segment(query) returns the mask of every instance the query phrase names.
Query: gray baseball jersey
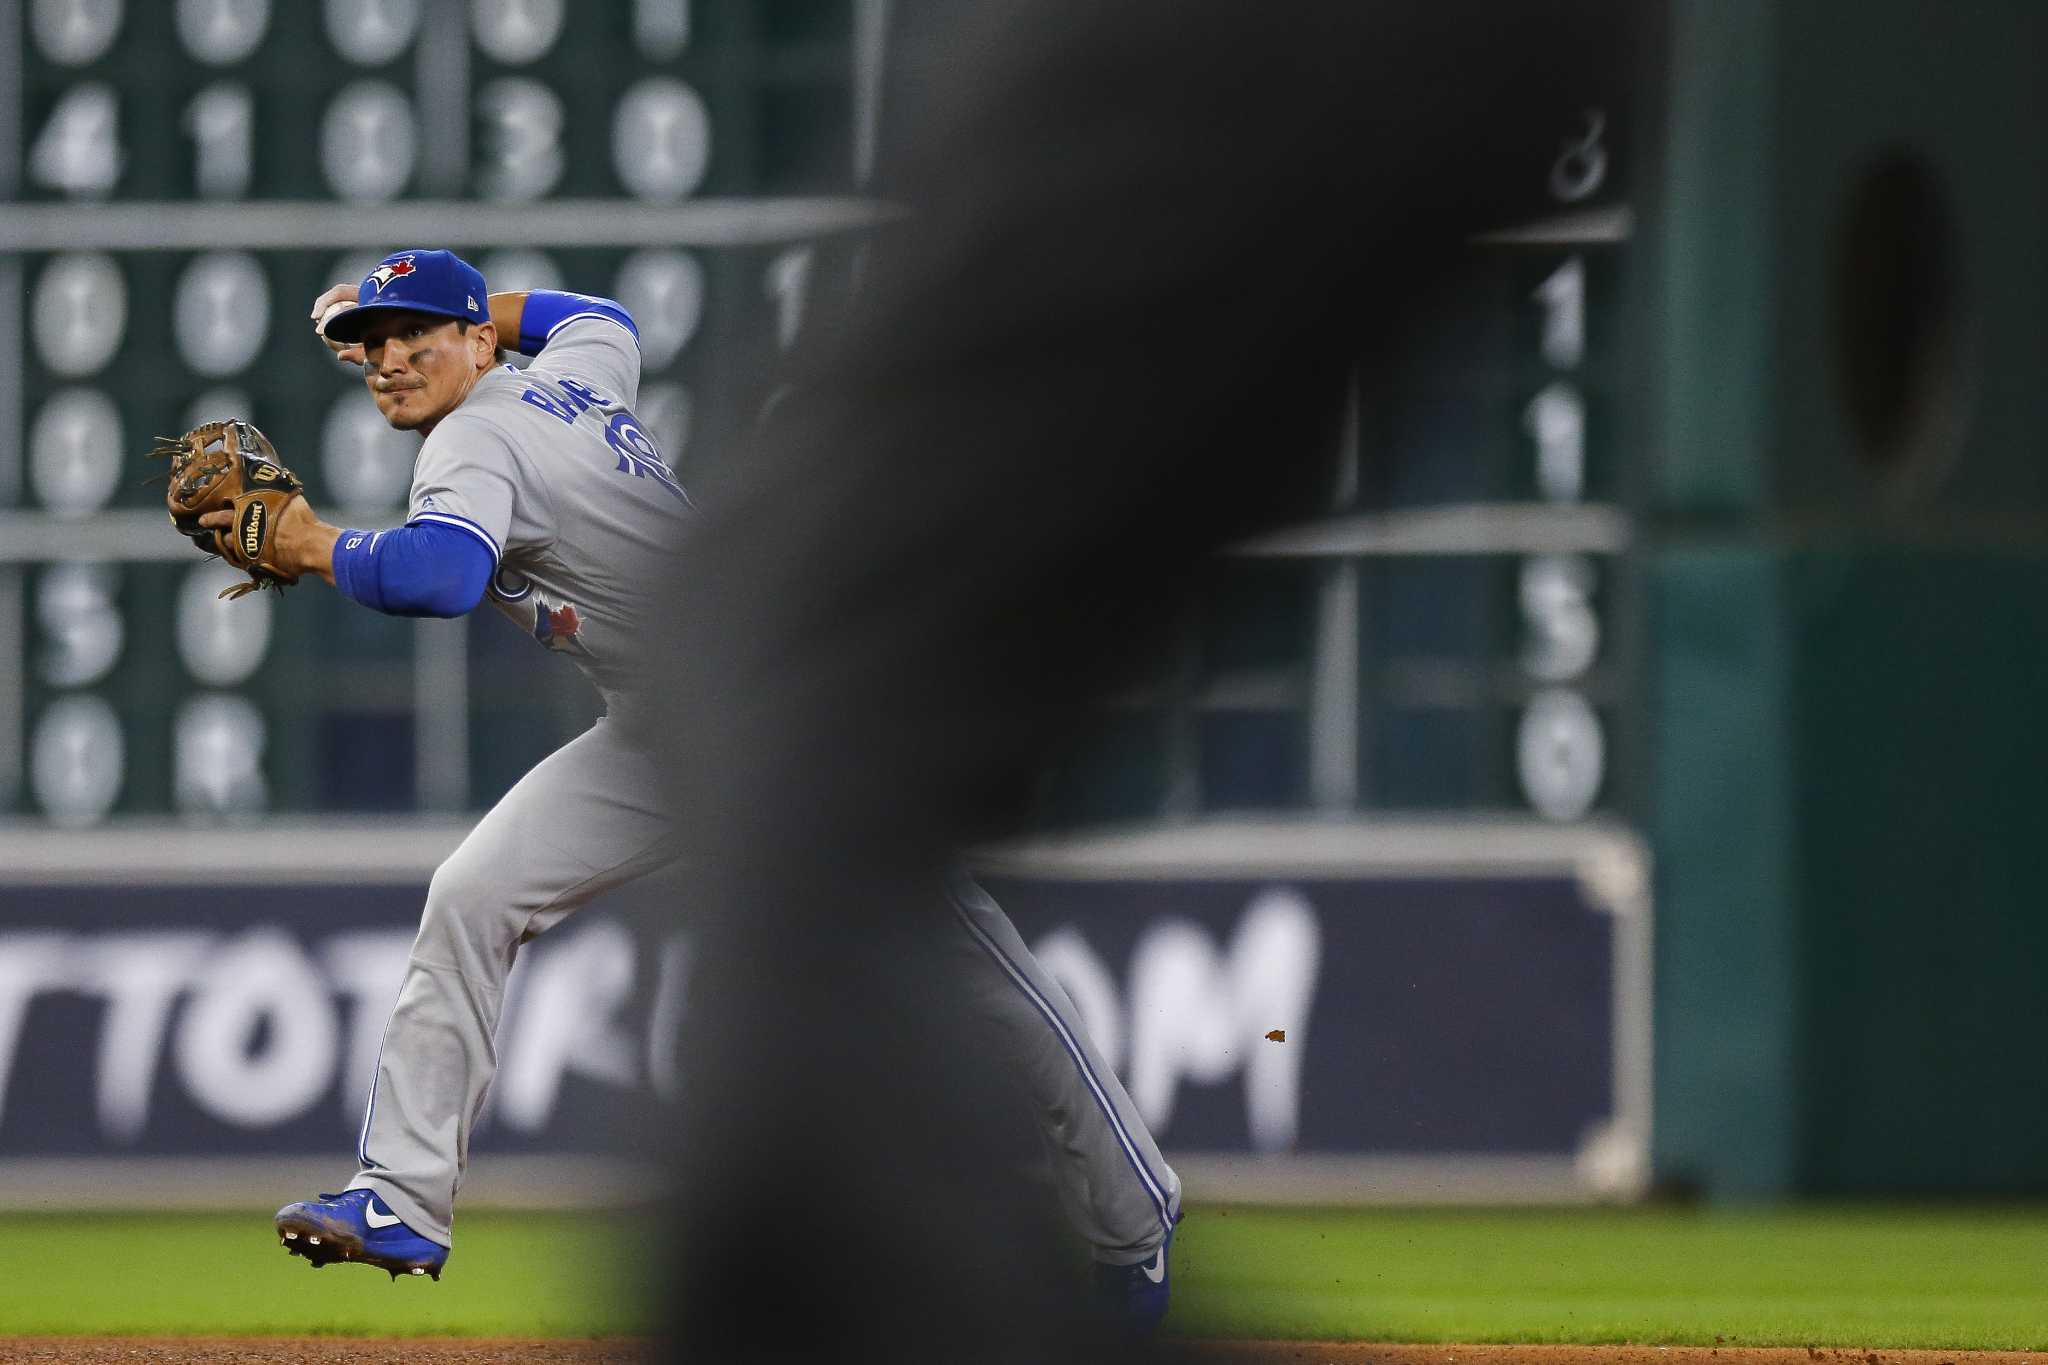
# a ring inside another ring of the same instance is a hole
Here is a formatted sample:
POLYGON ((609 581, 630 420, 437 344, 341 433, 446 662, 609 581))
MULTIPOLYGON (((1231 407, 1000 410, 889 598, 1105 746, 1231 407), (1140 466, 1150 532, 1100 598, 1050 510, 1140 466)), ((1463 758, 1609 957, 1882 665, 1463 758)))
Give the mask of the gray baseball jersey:
MULTIPOLYGON (((652 752, 627 727, 607 718, 542 761, 500 800, 434 875, 400 995, 384 1037, 359 1142, 356 1188, 371 1188, 415 1233, 448 1246, 471 1137, 495 1068, 494 1037, 516 949, 609 889, 648 873, 672 857, 672 816, 662 808, 652 752)), ((426 440, 417 462, 409 519, 454 525, 483 540, 495 558, 492 600, 547 647, 568 653, 599 686, 615 718, 637 689, 641 631, 690 504, 631 412, 640 375, 637 342, 621 324, 587 314, 563 323, 529 368, 492 370, 426 440)), ((1103 1260, 1132 1264, 1153 1256, 1179 1213, 1180 1188, 1119 1081, 1089 1039, 1073 1003, 1035 960, 993 900, 965 881, 953 894, 958 959, 1031 1093, 1069 1215, 1103 1260)))
POLYGON ((637 341, 623 325, 594 313, 565 321, 526 370, 503 366, 482 376, 462 404, 428 435, 416 463, 408 519, 459 526, 488 545, 496 566, 489 592, 492 602, 546 647, 570 655, 614 707, 632 693, 644 618, 689 508, 688 497, 635 417, 640 365, 637 341))

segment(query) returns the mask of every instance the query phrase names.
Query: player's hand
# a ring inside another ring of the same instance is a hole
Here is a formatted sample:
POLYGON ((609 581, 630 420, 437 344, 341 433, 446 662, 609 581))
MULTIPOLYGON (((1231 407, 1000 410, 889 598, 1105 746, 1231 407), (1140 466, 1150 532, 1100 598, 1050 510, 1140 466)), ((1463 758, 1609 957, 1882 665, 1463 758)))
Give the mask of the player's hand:
MULTIPOLYGON (((273 531, 273 556, 279 567, 294 574, 315 573, 332 582, 332 553, 339 529, 322 522, 302 496, 286 504, 273 531)), ((202 528, 225 529, 233 524, 236 515, 231 508, 203 514, 198 520, 202 528)))
POLYGON ((361 366, 367 360, 361 343, 344 344, 326 338, 320 330, 330 315, 346 307, 352 306, 358 301, 358 286, 353 283, 337 283, 325 290, 315 299, 309 314, 313 321, 316 333, 341 363, 361 366))

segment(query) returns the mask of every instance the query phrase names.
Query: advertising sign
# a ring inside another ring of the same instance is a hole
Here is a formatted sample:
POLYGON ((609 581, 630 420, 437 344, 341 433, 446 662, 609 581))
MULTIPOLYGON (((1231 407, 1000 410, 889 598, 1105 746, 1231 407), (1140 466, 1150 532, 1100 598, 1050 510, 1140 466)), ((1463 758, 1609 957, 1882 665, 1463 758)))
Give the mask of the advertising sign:
MULTIPOLYGON (((1012 849, 980 860, 979 875, 1068 994, 1166 1150, 1196 1183, 1340 1197, 1545 1197, 1630 1193, 1642 1184, 1648 1131, 1648 945, 1641 858, 1630 840, 1555 829, 1451 837, 1334 827, 1222 828, 1012 849)), ((433 861, 454 832, 415 839, 419 860, 351 884, 338 869, 352 851, 330 839, 310 862, 281 838, 266 855, 278 868, 141 867, 134 852, 93 862, 81 845, 107 836, 41 834, 9 860, 13 884, 0 883, 0 1157, 285 1155, 350 1149, 433 861), (307 880, 279 884, 287 865, 307 880)), ((522 950, 499 1034, 499 1070, 475 1152, 605 1152, 654 1127, 678 1090, 674 1040, 688 989, 687 880, 670 873, 593 906, 522 950)))

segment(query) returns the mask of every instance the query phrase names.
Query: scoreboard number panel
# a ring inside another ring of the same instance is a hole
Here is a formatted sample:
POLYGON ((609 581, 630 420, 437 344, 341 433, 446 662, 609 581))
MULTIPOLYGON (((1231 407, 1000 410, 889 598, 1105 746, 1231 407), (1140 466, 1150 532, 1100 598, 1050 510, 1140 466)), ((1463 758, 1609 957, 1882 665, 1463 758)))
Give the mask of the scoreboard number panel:
MULTIPOLYGON (((1526 810, 1552 821, 1577 821, 1612 803, 1609 719, 1621 696, 1608 619, 1612 580, 1625 569, 1629 472, 1619 429, 1632 396, 1624 329, 1631 216, 1621 187, 1611 111, 1594 107, 1558 133, 1558 153, 1543 177, 1555 218, 1483 235, 1470 243, 1464 286, 1453 295, 1469 313, 1437 323, 1457 344, 1458 356, 1432 355, 1433 375, 1398 374, 1378 395, 1390 412, 1377 429, 1394 435, 1369 457, 1383 462, 1379 492, 1396 507, 1421 488, 1433 502, 1493 508, 1492 527, 1459 543, 1447 535, 1429 549, 1474 558, 1461 590, 1387 560, 1389 619, 1370 635, 1398 706, 1436 713, 1445 770, 1471 765, 1470 782, 1440 785, 1424 802, 1526 810), (1467 637, 1443 654, 1418 623, 1461 598, 1475 621, 1467 637)), ((1426 739, 1407 767, 1432 762, 1426 739)))
MULTIPOLYGON (((0 313, 24 338, 0 385, 0 813, 80 826, 129 815, 219 819, 260 812, 474 810, 588 719, 582 679, 537 657, 491 612, 466 625, 376 618, 317 586, 216 605, 219 574, 169 535, 140 454, 151 436, 227 415, 249 416, 278 440, 325 516, 351 525, 394 525, 402 516, 416 440, 384 426, 359 384, 307 336, 309 299, 402 244, 444 242, 477 262, 494 288, 574 288, 618 296, 639 321, 644 374, 637 413, 686 485, 712 468, 773 405, 772 369, 829 294, 851 287, 877 139, 890 7, 881 0, 639 0, 579 7, 562 0, 173 0, 22 0, 0 55, 21 72, 17 136, 0 154, 0 313)), ((1565 822, 1628 814, 1630 443, 1639 429, 1629 184, 1641 182, 1627 111, 1591 108, 1556 130, 1552 159, 1529 167, 1555 214, 1472 240, 1445 313, 1393 371, 1358 373, 1345 472, 1325 521, 1242 548, 1185 623, 1182 649, 1150 686, 1105 701, 1103 744, 1047 781, 1049 815, 1157 819, 1239 809, 1524 814, 1565 822)))
POLYGON ((1150 684, 1101 707, 1095 745, 1069 758, 1046 786, 1050 822, 1177 820, 1286 807, 1335 815, 1532 816, 1549 823, 1629 819, 1631 689, 1632 531, 1642 419, 1631 179, 1638 179, 1622 111, 1591 107, 1556 128, 1553 158, 1527 167, 1531 184, 1546 191, 1548 214, 1473 237, 1427 318, 1394 356, 1359 365, 1329 517, 1241 545, 1183 628, 1181 651, 1150 684), (1253 658, 1228 648, 1250 620, 1289 638, 1253 658))
MULTIPOLYGON (((1594 558, 1583 554, 1547 554, 1524 559, 1519 576, 1524 671, 1541 686, 1523 708, 1516 730, 1516 770, 1522 795, 1537 813, 1552 820, 1572 820, 1589 813, 1605 782, 1606 743, 1602 721, 1577 684, 1598 663, 1601 621, 1590 605, 1598 571, 1594 558)), ((1531 293, 1540 315, 1539 358, 1550 377, 1523 409, 1523 427, 1534 453, 1534 484, 1542 502, 1564 505, 1582 503, 1587 497, 1587 401, 1579 377, 1587 352, 1586 256, 1574 250, 1531 293)), ((1583 203, 1599 193, 1609 177, 1605 110, 1587 110, 1582 131, 1567 137, 1546 181, 1552 197, 1561 207, 1583 203)))
MULTIPOLYGON (((1522 795, 1539 815, 1552 820, 1574 820, 1591 812, 1608 779, 1606 725, 1589 699, 1586 684, 1602 663, 1603 625, 1595 604, 1602 563, 1584 552, 1535 554, 1522 561, 1517 589, 1524 635, 1521 656, 1524 673, 1539 687, 1523 708, 1516 731, 1516 770, 1522 795)), ((1534 454, 1534 485, 1544 504, 1572 507, 1588 501, 1588 389, 1603 382, 1611 396, 1614 376, 1589 373, 1588 259, 1595 242, 1575 243, 1531 294, 1540 318, 1537 351, 1546 379, 1523 410, 1523 426, 1534 454)), ((1612 165, 1606 109, 1588 109, 1581 128, 1565 136, 1546 183, 1561 211, 1596 201, 1609 184, 1612 165)), ((1615 318, 1611 308, 1598 315, 1603 326, 1615 318)), ((1603 349, 1614 339, 1601 335, 1603 349)))
POLYGON ((263 424, 305 478, 322 513, 352 525, 400 521, 417 440, 384 426, 354 373, 336 365, 310 337, 305 305, 327 282, 356 278, 392 247, 431 238, 475 259, 496 288, 579 288, 622 298, 642 328, 641 422, 686 479, 757 421, 774 358, 801 332, 808 303, 846 264, 828 235, 873 213, 857 193, 853 129, 874 125, 874 80, 854 70, 854 11, 873 0, 648 0, 586 8, 551 0, 334 0, 288 5, 268 0, 23 0, 0 40, 0 58, 21 74, 15 145, 0 149, 0 307, 24 337, 0 392, 0 811, 77 827, 128 815, 222 818, 272 811, 467 809, 492 800, 511 777, 480 756, 551 749, 589 717, 583 682, 530 650, 517 692, 495 691, 477 663, 519 642, 493 612, 471 625, 381 619, 314 587, 217 604, 224 573, 168 534, 142 452, 154 434, 233 414, 263 424), (674 230, 614 225, 635 209, 703 209, 674 230), (519 210, 567 210, 525 231, 519 210))
MULTIPOLYGON (((97 680, 82 662, 141 625, 136 583, 151 579, 211 585, 179 589, 175 651, 160 658, 129 644, 118 648, 118 665, 191 687, 230 689, 262 734, 265 725, 332 727, 336 716, 359 716, 361 690, 398 697, 374 709, 382 727, 361 738, 418 753, 412 686, 365 685, 346 656, 315 670, 289 670, 266 648, 272 613, 370 616, 315 586, 212 606, 224 579, 169 533, 141 451, 150 435, 233 414, 257 420, 293 458, 323 514, 355 526, 402 521, 418 438, 389 429, 366 398, 356 372, 337 365, 299 328, 317 281, 359 276, 378 255, 231 251, 194 255, 79 252, 27 260, 31 344, 20 364, 26 384, 21 505, 0 514, 63 559, 33 563, 17 588, 29 606, 28 631, 8 646, 30 661, 16 704, 26 706, 27 789, 17 806, 74 824, 122 813, 224 814, 249 797, 376 810, 408 807, 420 784, 393 775, 379 800, 338 776, 299 793, 245 782, 208 788, 179 775, 206 765, 180 757, 205 744, 219 748, 229 714, 216 704, 189 721, 166 715, 169 767, 137 765, 133 713, 59 701, 97 680), (216 658, 231 646, 242 651, 232 669, 216 658)), ((466 248, 508 289, 578 284, 622 298, 642 326, 644 375, 637 415, 685 480, 752 424, 769 396, 761 378, 800 331, 821 250, 775 244, 757 247, 594 249, 466 248)), ((575 710, 514 702, 474 706, 472 721, 533 732, 541 754, 565 738, 575 710)), ((581 679, 528 658, 544 688, 581 689, 581 679)), ((454 800, 464 807, 496 793, 469 789, 454 800)), ((489 612, 485 627, 510 632, 489 612)))

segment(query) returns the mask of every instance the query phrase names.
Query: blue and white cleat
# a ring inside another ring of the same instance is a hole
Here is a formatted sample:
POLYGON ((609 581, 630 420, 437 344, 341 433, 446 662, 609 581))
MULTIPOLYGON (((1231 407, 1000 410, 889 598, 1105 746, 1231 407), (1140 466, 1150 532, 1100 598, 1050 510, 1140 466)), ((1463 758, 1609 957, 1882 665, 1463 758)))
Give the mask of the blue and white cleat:
POLYGON ((306 1257, 316 1269, 334 1262, 360 1262, 384 1269, 395 1279, 401 1274, 439 1278, 450 1249, 414 1233, 368 1189, 352 1189, 339 1194, 322 1194, 318 1199, 292 1203, 279 1210, 273 1221, 281 1243, 291 1254, 306 1257))
POLYGON ((1127 1265, 1114 1265, 1098 1262, 1094 1265, 1094 1288, 1097 1304, 1108 1324, 1118 1335, 1133 1338, 1148 1338, 1157 1332, 1168 1310, 1170 1291, 1168 1268, 1172 1231, 1149 1260, 1127 1265))

